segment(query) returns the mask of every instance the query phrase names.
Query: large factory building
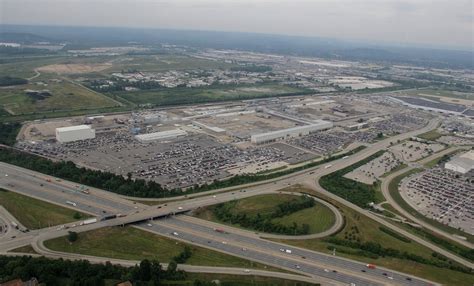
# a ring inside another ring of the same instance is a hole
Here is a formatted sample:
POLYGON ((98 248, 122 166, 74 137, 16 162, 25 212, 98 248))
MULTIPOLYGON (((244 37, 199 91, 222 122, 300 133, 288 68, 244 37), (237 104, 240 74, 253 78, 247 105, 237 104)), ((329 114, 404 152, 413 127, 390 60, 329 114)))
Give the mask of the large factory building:
POLYGON ((65 143, 70 142, 81 140, 91 139, 95 138, 95 130, 90 127, 92 126, 86 125, 76 125, 78 126, 74 126, 66 127, 56 128, 56 140, 61 143, 65 143))
POLYGON ((318 131, 328 129, 333 127, 332 122, 322 120, 318 120, 318 122, 313 124, 294 127, 286 129, 279 130, 266 133, 251 135, 251 142, 255 144, 260 144, 272 142, 274 141, 292 137, 297 137, 302 136, 318 131))

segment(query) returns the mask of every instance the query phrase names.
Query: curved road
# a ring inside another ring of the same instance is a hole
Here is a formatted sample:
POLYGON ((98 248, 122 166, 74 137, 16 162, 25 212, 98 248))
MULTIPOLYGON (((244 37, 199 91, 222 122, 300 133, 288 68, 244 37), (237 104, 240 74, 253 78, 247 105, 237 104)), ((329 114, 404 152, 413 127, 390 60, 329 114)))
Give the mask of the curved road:
MULTIPOLYGON (((465 240, 463 240, 430 224, 425 221, 418 218, 412 215, 398 204, 393 198, 390 193, 389 189, 389 185, 392 180, 400 175, 405 173, 416 168, 416 166, 410 166, 393 173, 386 177, 382 181, 381 188, 382 192, 388 203, 389 203, 399 212, 405 217, 431 231, 447 238, 455 241, 463 245, 472 249, 474 246, 473 244, 465 240)), ((421 160, 417 162, 420 166, 434 159, 450 153, 457 150, 462 150, 467 148, 459 147, 451 147, 421 160)))

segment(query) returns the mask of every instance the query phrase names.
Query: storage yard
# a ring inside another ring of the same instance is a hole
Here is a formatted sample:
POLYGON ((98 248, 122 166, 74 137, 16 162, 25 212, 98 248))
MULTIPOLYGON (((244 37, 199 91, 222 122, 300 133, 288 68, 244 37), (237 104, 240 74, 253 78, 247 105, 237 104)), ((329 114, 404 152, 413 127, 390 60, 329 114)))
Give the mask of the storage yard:
POLYGON ((363 96, 330 96, 299 96, 241 101, 227 104, 209 104, 163 110, 153 110, 113 115, 98 115, 82 117, 73 117, 65 121, 49 120, 29 122, 22 130, 17 146, 29 151, 57 159, 70 160, 78 164, 127 176, 155 181, 170 189, 184 189, 241 174, 267 172, 275 169, 290 168, 295 164, 317 159, 345 149, 352 143, 369 144, 377 141, 380 136, 389 136, 419 128, 426 124, 431 115, 409 111, 399 112, 400 105, 382 96, 363 96), (56 131, 85 129, 77 132, 95 132, 95 137, 82 135, 66 141, 56 136, 56 131), (363 126, 354 129, 350 126, 363 122, 363 126))
POLYGON ((408 178, 403 181, 400 188, 402 197, 415 209, 426 216, 457 229, 460 229, 470 234, 474 234, 474 177, 472 171, 474 167, 474 152, 471 151, 460 156, 456 156, 441 166, 437 166, 421 173, 408 178))

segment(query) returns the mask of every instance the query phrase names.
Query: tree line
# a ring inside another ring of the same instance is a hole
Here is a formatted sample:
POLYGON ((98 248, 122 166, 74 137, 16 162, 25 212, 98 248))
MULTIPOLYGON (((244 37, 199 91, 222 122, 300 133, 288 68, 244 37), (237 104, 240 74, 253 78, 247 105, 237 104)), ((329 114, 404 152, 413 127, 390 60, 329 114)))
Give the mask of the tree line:
POLYGON ((288 226, 280 223, 276 223, 271 220, 288 215, 297 211, 313 207, 315 203, 313 198, 305 196, 301 196, 292 200, 278 204, 274 210, 268 213, 264 214, 259 213, 255 216, 249 216, 245 213, 234 213, 233 210, 237 202, 238 201, 233 201, 219 204, 213 208, 215 214, 218 219, 224 222, 235 224, 237 224, 243 227, 265 232, 292 235, 302 235, 309 234, 310 229, 308 224, 293 222, 293 224, 288 226))
MULTIPOLYGON (((159 198, 183 195, 202 192, 206 191, 262 181, 275 178, 317 166, 324 163, 340 158, 344 156, 353 154, 363 149, 365 147, 360 147, 340 155, 329 157, 317 162, 313 162, 302 166, 278 172, 267 174, 254 174, 238 175, 222 181, 216 180, 210 184, 197 185, 184 191, 177 189, 168 189, 164 188, 159 184, 153 181, 148 181, 141 179, 132 179, 130 173, 125 177, 113 173, 76 166, 72 161, 63 161, 57 162, 35 155, 18 150, 2 147, 0 147, 0 161, 19 166, 21 167, 82 184, 98 188, 123 195, 147 198, 159 198)), ((13 134, 9 139, 14 141, 13 134)))
POLYGON ((0 76, 0 86, 5 86, 20 85, 27 84, 28 82, 28 80, 22 78, 6 76, 0 76))
POLYGON ((16 141, 16 137, 21 127, 21 123, 1 123, 0 126, 0 144, 8 145, 10 146, 14 145, 16 141))
POLYGON ((369 185, 350 179, 344 177, 344 175, 382 155, 386 151, 380 151, 352 165, 329 174, 322 177, 319 182, 323 188, 330 192, 335 194, 342 198, 363 208, 367 207, 369 203, 375 201, 375 187, 377 182, 373 185, 369 185))
POLYGON ((169 263, 167 270, 163 270, 159 262, 155 260, 142 260, 139 265, 131 267, 125 267, 111 264, 109 261, 104 264, 92 264, 86 260, 76 261, 66 260, 60 259, 56 260, 43 257, 19 256, 0 256, 0 284, 15 279, 29 280, 35 278, 44 285, 53 286, 58 285, 97 286, 101 286, 105 285, 105 280, 130 281, 135 285, 162 285, 169 280, 178 281, 186 279, 186 272, 177 269, 177 264, 173 261, 169 263))

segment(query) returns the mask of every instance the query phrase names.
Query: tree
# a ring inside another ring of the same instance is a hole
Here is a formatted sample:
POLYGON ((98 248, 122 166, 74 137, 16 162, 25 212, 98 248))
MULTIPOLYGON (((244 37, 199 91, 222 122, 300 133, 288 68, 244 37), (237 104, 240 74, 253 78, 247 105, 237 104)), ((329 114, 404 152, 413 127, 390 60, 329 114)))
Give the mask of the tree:
POLYGON ((76 232, 70 231, 68 233, 68 238, 67 236, 68 241, 72 243, 73 242, 77 241, 78 238, 78 234, 76 232))
POLYGON ((177 263, 174 261, 170 261, 168 265, 167 271, 167 275, 168 273, 169 277, 171 277, 176 273, 177 269, 177 263))
POLYGON ((151 264, 149 260, 145 259, 142 262, 141 260, 139 271, 139 280, 144 281, 149 281, 151 278, 151 264))
POLYGON ((77 220, 80 219, 81 219, 81 214, 79 212, 75 212, 73 216, 73 218, 77 220))
POLYGON ((155 260, 154 259, 151 263, 151 284, 154 286, 160 285, 160 282, 162 274, 162 268, 159 262, 155 260))

